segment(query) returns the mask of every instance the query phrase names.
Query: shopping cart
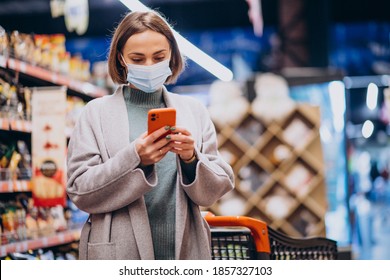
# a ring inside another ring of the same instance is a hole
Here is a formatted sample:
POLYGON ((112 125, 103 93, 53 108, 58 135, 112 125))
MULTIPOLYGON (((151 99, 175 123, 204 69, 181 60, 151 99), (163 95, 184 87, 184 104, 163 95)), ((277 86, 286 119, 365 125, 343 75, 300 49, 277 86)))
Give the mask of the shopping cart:
POLYGON ((262 221, 248 217, 242 216, 215 216, 210 213, 206 213, 205 218, 211 228, 211 239, 212 259, 217 260, 241 260, 260 259, 283 260, 332 260, 337 259, 337 244, 335 241, 321 237, 299 239, 289 237, 273 229, 262 221))

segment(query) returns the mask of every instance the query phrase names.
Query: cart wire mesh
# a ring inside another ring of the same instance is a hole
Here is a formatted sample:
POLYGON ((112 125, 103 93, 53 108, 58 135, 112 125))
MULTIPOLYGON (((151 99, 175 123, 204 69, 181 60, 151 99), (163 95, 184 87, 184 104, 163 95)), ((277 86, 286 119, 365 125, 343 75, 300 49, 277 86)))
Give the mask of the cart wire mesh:
POLYGON ((212 252, 211 250, 213 260, 242 260, 255 259, 256 255, 256 249, 254 245, 254 241, 252 236, 250 230, 246 229, 234 229, 212 228, 211 231, 211 244, 212 252))
POLYGON ((270 259, 275 260, 333 260, 337 259, 337 242, 326 238, 320 237, 306 238, 302 239, 292 238, 285 235, 269 227, 268 228, 268 234, 271 248, 270 259))
POLYGON ((293 238, 271 228, 261 221, 252 218, 241 216, 231 217, 233 216, 207 216, 206 221, 211 225, 211 252, 213 260, 239 260, 260 259, 283 260, 333 260, 337 259, 337 242, 323 237, 301 238, 293 238))

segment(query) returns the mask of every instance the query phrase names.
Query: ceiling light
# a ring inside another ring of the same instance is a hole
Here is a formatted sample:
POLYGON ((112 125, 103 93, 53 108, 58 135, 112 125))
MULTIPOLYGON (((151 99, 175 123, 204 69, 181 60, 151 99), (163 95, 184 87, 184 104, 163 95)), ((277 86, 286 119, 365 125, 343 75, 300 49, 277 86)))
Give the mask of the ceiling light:
POLYGON ((367 138, 371 137, 371 136, 373 133, 374 129, 374 125, 372 121, 368 120, 366 120, 363 125, 362 128, 362 133, 363 137, 367 139, 367 138))
POLYGON ((333 117, 333 121, 334 127, 337 132, 342 132, 344 128, 344 121, 345 123, 344 117, 346 109, 345 92, 345 87, 343 82, 339 81, 333 81, 328 84, 328 89, 333 117))
POLYGON ((376 84, 372 83, 370 83, 367 88, 366 103, 367 107, 371 110, 373 110, 377 107, 378 97, 378 87, 376 84))

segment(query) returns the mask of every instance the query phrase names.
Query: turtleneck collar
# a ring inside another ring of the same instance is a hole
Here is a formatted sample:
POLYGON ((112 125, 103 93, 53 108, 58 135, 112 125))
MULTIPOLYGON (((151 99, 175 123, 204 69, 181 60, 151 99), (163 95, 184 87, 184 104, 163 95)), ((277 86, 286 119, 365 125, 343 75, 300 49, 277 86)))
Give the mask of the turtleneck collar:
POLYGON ((143 91, 138 89, 132 88, 130 86, 126 86, 123 91, 126 103, 130 103, 137 107, 150 108, 161 107, 161 104, 164 104, 163 96, 162 92, 163 92, 162 88, 155 92, 149 93, 143 91))

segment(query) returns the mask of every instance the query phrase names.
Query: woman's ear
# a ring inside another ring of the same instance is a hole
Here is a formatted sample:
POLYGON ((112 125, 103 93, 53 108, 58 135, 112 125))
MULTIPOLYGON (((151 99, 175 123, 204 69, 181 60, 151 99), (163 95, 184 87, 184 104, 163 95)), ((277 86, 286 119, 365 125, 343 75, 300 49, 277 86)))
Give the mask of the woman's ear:
POLYGON ((117 57, 118 60, 122 67, 127 68, 127 66, 121 53, 118 52, 117 57))

